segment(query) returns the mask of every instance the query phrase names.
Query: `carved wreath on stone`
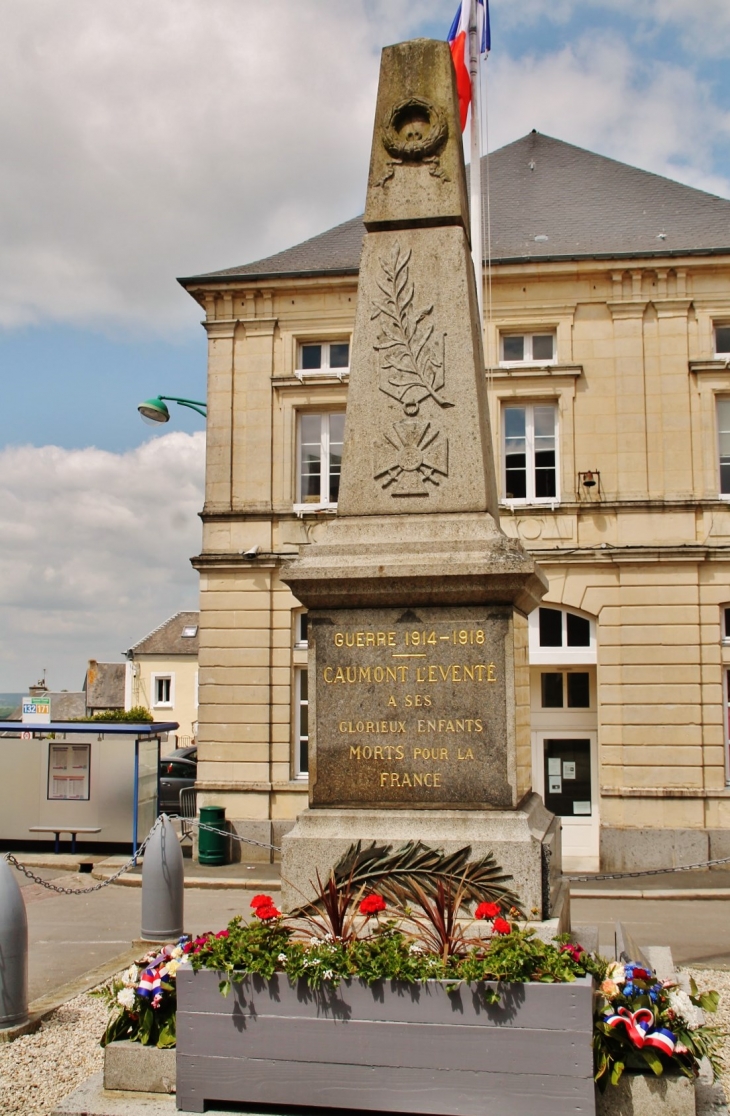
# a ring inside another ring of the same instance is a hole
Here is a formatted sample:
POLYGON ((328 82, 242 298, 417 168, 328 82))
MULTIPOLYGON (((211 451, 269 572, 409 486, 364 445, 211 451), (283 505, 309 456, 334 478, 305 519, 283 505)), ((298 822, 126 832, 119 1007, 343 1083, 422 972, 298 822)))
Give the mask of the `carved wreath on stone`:
MULTIPOLYGON (((403 255, 397 241, 389 259, 380 259, 383 278, 376 281, 383 297, 373 301, 371 320, 380 319, 380 329, 374 349, 380 353, 380 391, 400 402, 406 416, 411 419, 419 413, 421 403, 430 398, 442 408, 454 406, 442 394, 445 381, 444 334, 439 343, 434 340, 434 325, 429 319, 434 305, 416 311, 414 307, 415 288, 409 277, 410 250, 403 255)), ((393 496, 426 496, 428 492, 424 485, 439 484, 438 476, 446 476, 448 472, 448 440, 427 423, 402 420, 392 426, 396 436, 388 432, 374 442, 375 466, 374 477, 381 480, 383 487, 392 486, 393 496)))
POLYGON ((444 116, 432 102, 423 97, 411 96, 394 104, 381 130, 381 142, 394 161, 388 163, 386 173, 375 185, 382 187, 394 176, 396 166, 407 164, 426 164, 432 177, 450 181, 440 164, 440 154, 448 137, 448 125, 444 116))

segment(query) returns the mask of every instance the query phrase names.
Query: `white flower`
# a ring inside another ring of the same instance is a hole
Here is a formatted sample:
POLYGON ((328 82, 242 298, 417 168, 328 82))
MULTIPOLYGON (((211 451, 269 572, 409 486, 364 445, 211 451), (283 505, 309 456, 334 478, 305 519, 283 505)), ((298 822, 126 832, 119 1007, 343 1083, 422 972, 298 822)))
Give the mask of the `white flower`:
POLYGON ((330 980, 333 978, 334 974, 333 970, 328 969, 323 971, 322 978, 326 980, 330 980))
POLYGON ((625 982, 626 977, 624 964, 618 962, 611 962, 608 966, 606 972, 606 978, 611 980, 617 984, 621 984, 625 982))
POLYGON ((287 955, 284 953, 280 953, 277 957, 277 961, 283 964, 286 964, 287 960, 287 955))
POLYGON ((421 945, 417 943, 412 943, 409 948, 409 953, 414 954, 423 954, 425 951, 421 945))
POLYGON ((125 987, 119 991, 116 997, 119 1004, 126 1009, 131 1011, 134 1008, 135 996, 134 990, 130 987, 125 987))
POLYGON ((688 994, 684 991, 680 989, 674 989, 669 992, 669 1003, 672 1010, 685 1021, 690 1030, 695 1030, 704 1024, 705 1018, 703 1010, 693 1004, 688 994))
POLYGON ((171 956, 176 959, 179 959, 183 957, 183 950, 181 946, 176 946, 173 950, 171 956))
POLYGON ((132 965, 122 976, 122 981, 125 987, 136 987, 139 977, 139 971, 136 965, 132 965))
POLYGON ((174 977, 176 973, 180 963, 175 960, 169 960, 166 966, 167 975, 174 977))

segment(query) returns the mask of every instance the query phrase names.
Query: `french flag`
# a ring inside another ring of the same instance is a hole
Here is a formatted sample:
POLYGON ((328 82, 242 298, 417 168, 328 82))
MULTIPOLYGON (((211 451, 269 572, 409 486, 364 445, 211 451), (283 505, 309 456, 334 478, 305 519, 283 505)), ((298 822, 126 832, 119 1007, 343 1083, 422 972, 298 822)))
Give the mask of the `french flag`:
POLYGON ((459 101, 461 127, 463 132, 466 125, 471 96, 471 84, 469 64, 469 22, 472 3, 476 3, 477 25, 480 48, 480 54, 487 54, 491 47, 491 41, 488 0, 462 0, 457 11, 447 37, 454 63, 459 101))

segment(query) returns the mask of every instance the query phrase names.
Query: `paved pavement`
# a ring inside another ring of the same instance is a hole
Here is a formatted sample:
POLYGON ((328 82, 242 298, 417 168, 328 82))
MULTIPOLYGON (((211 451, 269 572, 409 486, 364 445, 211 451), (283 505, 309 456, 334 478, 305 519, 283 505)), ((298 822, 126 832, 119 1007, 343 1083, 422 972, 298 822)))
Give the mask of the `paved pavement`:
POLYGON ((598 925, 600 952, 610 955, 613 943, 615 922, 621 921, 638 945, 669 945, 676 963, 730 970, 730 868, 717 868, 709 870, 677 873, 610 881, 579 882, 571 886, 571 916, 574 924, 598 925))
MULTIPOLYGON (((58 895, 17 875, 26 904, 29 933, 29 998, 32 1002, 81 977, 87 972, 128 953, 140 936, 142 888, 130 888, 111 885, 88 895, 58 895)), ((185 889, 185 930, 194 934, 223 928, 234 915, 248 912, 250 890, 216 889, 185 889)), ((61 886, 84 888, 96 882, 87 874, 61 873, 55 868, 33 868, 35 874, 47 880, 52 879, 61 886)), ((139 946, 134 952, 142 952, 139 946)))

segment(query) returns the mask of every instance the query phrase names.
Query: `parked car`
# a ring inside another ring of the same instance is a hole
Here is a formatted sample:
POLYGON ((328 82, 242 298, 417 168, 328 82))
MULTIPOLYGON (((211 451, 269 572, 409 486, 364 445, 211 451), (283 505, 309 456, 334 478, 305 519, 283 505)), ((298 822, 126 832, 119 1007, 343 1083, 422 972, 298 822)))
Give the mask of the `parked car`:
POLYGON ((161 758, 160 763, 160 782, 159 813, 178 814, 180 805, 179 800, 180 790, 195 785, 197 769, 197 746, 180 749, 171 755, 161 758))

